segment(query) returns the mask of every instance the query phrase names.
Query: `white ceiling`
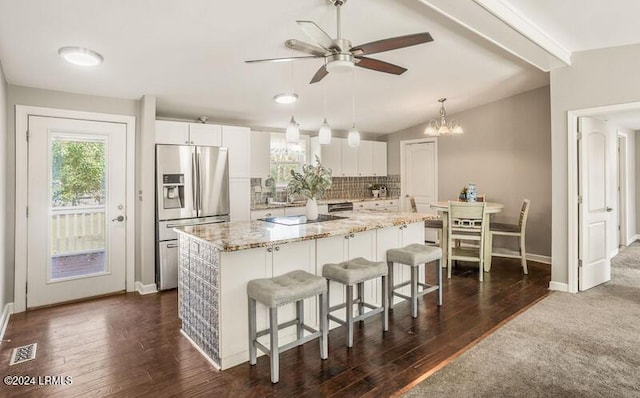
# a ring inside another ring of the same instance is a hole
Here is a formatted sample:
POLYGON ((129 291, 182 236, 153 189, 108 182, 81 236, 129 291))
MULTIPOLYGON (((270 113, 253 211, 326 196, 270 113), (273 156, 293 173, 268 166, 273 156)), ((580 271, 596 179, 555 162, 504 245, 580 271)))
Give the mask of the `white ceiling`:
MULTIPOLYGON (((322 122, 323 94, 327 90, 328 119, 334 128, 345 130, 351 126, 351 75, 332 74, 316 85, 307 84, 322 60, 298 61, 294 63, 294 80, 291 79, 291 63, 244 64, 247 59, 303 55, 284 47, 283 42, 290 37, 308 41, 294 21, 298 19, 315 21, 331 35, 335 35, 335 10, 327 0, 255 0, 235 1, 187 0, 178 2, 167 0, 0 0, 0 61, 10 84, 95 95, 137 99, 146 94, 157 96, 159 115, 195 118, 203 114, 216 121, 283 129, 293 113, 303 130, 316 131, 322 122), (83 69, 66 64, 57 54, 58 47, 70 45, 84 46, 100 52, 106 61, 99 68, 83 69), (292 88, 301 96, 294 106, 276 105, 271 96, 292 88)), ((409 68, 403 76, 396 76, 356 68, 356 120, 361 132, 388 133, 419 124, 437 115, 439 97, 448 97, 447 111, 453 113, 548 84, 548 75, 449 19, 417 0, 349 0, 343 9, 343 35, 355 45, 394 36, 429 31, 435 42, 379 54, 374 57, 409 68)), ((601 30, 587 22, 566 27, 565 3, 581 3, 574 11, 588 10, 593 2, 564 1, 534 0, 509 0, 514 7, 519 7, 550 32, 556 30, 560 42, 572 32, 577 38, 590 37, 591 30, 601 30)), ((627 29, 620 37, 637 41, 638 34, 630 36, 627 29)), ((566 46, 574 50, 573 41, 566 46)))

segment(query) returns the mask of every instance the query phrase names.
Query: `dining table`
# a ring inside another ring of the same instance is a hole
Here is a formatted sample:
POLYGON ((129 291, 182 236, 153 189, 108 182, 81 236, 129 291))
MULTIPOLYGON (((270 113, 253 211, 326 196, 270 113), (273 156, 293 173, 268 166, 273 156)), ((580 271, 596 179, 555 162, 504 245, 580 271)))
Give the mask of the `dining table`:
MULTIPOLYGON (((504 209, 504 204, 493 202, 486 202, 485 215, 483 221, 484 247, 483 266, 485 272, 489 272, 491 268, 491 262, 492 250, 491 239, 489 239, 490 227, 490 215, 493 214, 499 213, 504 209)), ((449 241, 448 236, 448 213, 449 201, 440 201, 431 203, 430 207, 440 213, 443 222, 443 226, 441 246, 443 254, 442 261, 443 265, 448 267, 448 245, 449 241)))

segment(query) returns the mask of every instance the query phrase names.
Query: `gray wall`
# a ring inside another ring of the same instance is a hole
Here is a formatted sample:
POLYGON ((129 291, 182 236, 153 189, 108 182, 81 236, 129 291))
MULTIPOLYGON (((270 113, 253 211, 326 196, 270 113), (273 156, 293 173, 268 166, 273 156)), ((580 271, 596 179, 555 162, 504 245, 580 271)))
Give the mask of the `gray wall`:
MULTIPOLYGON (((636 131, 635 134, 635 189, 635 196, 636 200, 635 204, 636 208, 635 216, 636 214, 635 225, 636 227, 635 234, 638 234, 640 223, 640 183, 638 183, 637 179, 640 174, 640 131, 636 131)), ((633 238, 630 235, 629 238, 633 238)))
POLYGON ((9 273, 10 266, 13 262, 13 257, 7 253, 7 232, 8 228, 6 220, 9 213, 12 213, 6 205, 7 189, 7 175, 13 173, 14 167, 12 168, 7 161, 7 137, 10 130, 7 118, 7 85, 2 67, 0 64, 0 166, 3 170, 0 173, 0 313, 2 313, 7 302, 13 302, 12 276, 13 272, 9 273), (11 284, 11 288, 7 287, 11 284))
POLYGON ((551 108, 552 158, 553 172, 552 176, 553 206, 552 235, 552 281, 561 284, 568 284, 568 206, 567 111, 640 101, 640 44, 632 45, 573 53, 572 58, 572 66, 553 70, 550 77, 551 89, 551 108))
MULTIPOLYGON (((10 192, 14 192, 16 163, 15 158, 15 106, 20 105, 44 107, 71 110, 135 116, 138 120, 140 107, 137 100, 120 99, 85 95, 25 87, 12 85, 8 85, 7 112, 8 119, 7 150, 7 186, 10 192)), ((6 202, 6 230, 7 234, 6 245, 7 272, 5 281, 6 291, 6 296, 13 302, 14 282, 14 270, 15 266, 14 251, 15 239, 14 235, 15 223, 15 195, 7 195, 6 202)), ((136 274, 136 280, 140 279, 140 274, 136 274)), ((139 122, 136 127, 139 129, 139 122)))
MULTIPOLYGON (((465 132, 462 136, 438 137, 438 192, 440 200, 456 199, 461 187, 471 182, 475 183, 479 192, 487 195, 489 201, 505 203, 504 212, 495 215, 493 219, 499 222, 517 222, 523 198, 532 200, 527 230, 527 253, 551 256, 551 152, 549 87, 546 86, 449 116, 459 120, 465 132)), ((427 137, 423 133, 426 123, 387 136, 388 148, 388 174, 400 174, 400 141, 427 137)))

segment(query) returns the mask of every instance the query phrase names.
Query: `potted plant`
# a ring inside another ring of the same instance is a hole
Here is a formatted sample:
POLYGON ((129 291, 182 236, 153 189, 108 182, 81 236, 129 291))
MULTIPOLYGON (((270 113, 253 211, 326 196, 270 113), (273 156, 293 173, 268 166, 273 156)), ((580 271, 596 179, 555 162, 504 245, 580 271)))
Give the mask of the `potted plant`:
POLYGON ((290 194, 296 194, 307 198, 306 211, 306 216, 308 220, 316 220, 318 216, 317 200, 322 198, 326 190, 330 188, 332 184, 331 170, 323 166, 316 155, 316 165, 309 164, 302 166, 302 173, 295 170, 291 170, 291 179, 288 184, 287 189, 290 194))
POLYGON ((380 192, 381 184, 375 183, 373 183, 368 185, 368 187, 372 194, 375 198, 379 197, 380 192))

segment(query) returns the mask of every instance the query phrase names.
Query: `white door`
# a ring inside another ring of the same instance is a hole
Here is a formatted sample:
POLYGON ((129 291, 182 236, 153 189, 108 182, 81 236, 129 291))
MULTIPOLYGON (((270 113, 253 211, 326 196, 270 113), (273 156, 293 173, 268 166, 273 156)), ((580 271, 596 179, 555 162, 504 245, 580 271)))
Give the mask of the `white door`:
POLYGON ((615 149, 615 136, 608 133, 606 123, 596 119, 580 117, 578 128, 582 138, 578 141, 579 163, 579 193, 582 198, 582 202, 579 206, 579 227, 580 231, 579 242, 579 291, 585 290, 610 280, 610 248, 614 241, 611 233, 612 213, 611 183, 615 184, 615 173, 614 169, 615 155, 611 157, 611 151, 615 149))
POLYGON ((30 308, 106 294, 125 290, 126 205, 126 162, 123 155, 126 151, 126 124, 45 117, 29 116, 28 175, 27 307, 30 308))
MULTIPOLYGON (((405 146, 404 155, 404 168, 405 176, 403 176, 405 194, 403 206, 404 211, 411 211, 411 207, 409 203, 409 197, 413 196, 416 202, 417 212, 424 213, 436 214, 435 210, 431 209, 430 204, 437 201, 437 150, 435 142, 423 142, 419 143, 410 143, 405 146)), ((425 231, 426 234, 425 239, 431 241, 437 241, 437 231, 430 229, 425 231)))

